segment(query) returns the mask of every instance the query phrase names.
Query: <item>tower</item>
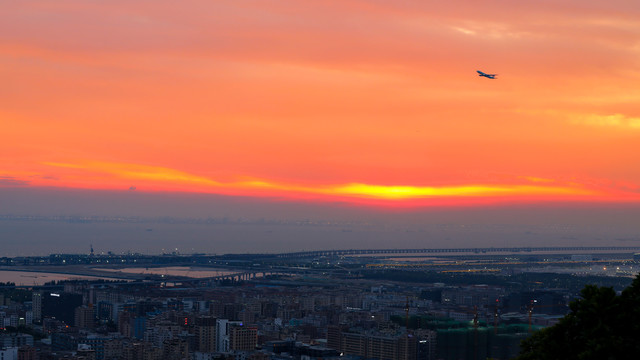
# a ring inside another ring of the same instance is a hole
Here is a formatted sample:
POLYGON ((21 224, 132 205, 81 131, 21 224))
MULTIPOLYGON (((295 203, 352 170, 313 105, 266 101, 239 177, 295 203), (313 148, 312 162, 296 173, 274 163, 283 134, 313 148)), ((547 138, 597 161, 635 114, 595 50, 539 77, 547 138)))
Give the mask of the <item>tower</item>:
POLYGON ((42 317, 42 294, 43 293, 34 291, 32 294, 32 306, 33 318, 34 322, 39 323, 41 323, 42 317))

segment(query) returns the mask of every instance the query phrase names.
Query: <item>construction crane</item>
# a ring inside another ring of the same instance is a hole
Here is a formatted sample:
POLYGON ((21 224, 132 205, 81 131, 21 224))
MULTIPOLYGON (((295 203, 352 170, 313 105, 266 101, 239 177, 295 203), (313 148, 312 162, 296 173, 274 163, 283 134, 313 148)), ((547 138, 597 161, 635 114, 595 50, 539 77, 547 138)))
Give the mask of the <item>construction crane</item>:
POLYGON ((475 360, 479 360, 479 356, 478 335, 478 309, 477 305, 475 306, 474 307, 474 316, 473 320, 474 334, 474 350, 475 360))
POLYGON ((497 334, 498 323, 499 315, 498 311, 499 303, 499 299, 496 299, 494 310, 494 334, 497 334))
POLYGON ((406 296, 406 302, 404 310, 405 310, 405 325, 408 333, 409 325, 409 309, 410 311, 409 304, 409 298, 410 297, 406 296))

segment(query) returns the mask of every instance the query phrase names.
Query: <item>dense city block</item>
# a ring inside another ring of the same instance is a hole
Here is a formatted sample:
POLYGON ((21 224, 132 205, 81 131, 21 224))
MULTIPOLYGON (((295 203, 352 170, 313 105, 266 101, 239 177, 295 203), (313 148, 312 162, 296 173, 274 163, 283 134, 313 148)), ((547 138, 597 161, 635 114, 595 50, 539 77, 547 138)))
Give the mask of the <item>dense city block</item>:
POLYGON ((533 254, 508 255, 476 253, 416 259, 333 254, 291 257, 259 255, 234 255, 216 256, 171 254, 154 256, 132 254, 82 255, 54 255, 38 258, 4 258, 2 271, 22 278, 22 283, 4 283, 0 291, 0 337, 3 359, 93 359, 97 360, 214 359, 276 359, 280 360, 343 359, 416 360, 447 359, 514 358, 519 354, 521 341, 541 329, 555 324, 569 312, 569 305, 586 283, 607 286, 619 291, 630 285, 636 263, 632 253, 591 255, 533 254), (35 284, 36 279, 57 274, 67 278, 35 284), (31 275, 34 285, 27 284, 31 275), (83 276, 102 277, 79 279, 83 276))

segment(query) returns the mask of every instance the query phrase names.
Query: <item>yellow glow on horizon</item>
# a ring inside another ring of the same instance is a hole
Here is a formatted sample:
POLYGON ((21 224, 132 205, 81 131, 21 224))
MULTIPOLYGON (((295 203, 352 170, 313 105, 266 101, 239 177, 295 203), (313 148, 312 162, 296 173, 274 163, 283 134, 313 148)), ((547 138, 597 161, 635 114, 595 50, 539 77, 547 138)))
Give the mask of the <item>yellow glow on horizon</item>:
POLYGON ((502 185, 498 186, 480 185, 475 185, 435 187, 393 186, 388 186, 361 184, 350 184, 333 189, 338 194, 357 196, 367 196, 386 199, 409 199, 439 197, 471 197, 494 196, 521 195, 549 195, 553 194, 574 195, 587 195, 595 193, 581 188, 561 187, 530 186, 524 185, 502 185))
POLYGON ((631 117, 618 113, 608 115, 602 115, 592 114, 581 116, 576 116, 573 121, 574 123, 579 124, 591 126, 610 127, 616 127, 630 129, 640 129, 640 118, 636 117, 631 117))
POLYGON ((394 201, 436 198, 467 198, 500 197, 572 196, 582 197, 600 194, 574 183, 563 186, 548 186, 543 184, 555 181, 549 179, 530 177, 520 177, 542 185, 519 185, 515 184, 487 185, 480 184, 453 186, 393 186, 358 183, 308 186, 310 185, 280 183, 267 180, 248 177, 242 180, 222 182, 205 177, 170 168, 145 165, 101 162, 95 161, 85 161, 76 163, 48 162, 43 164, 55 167, 83 170, 94 179, 104 178, 105 174, 134 183, 138 181, 146 181, 147 188, 158 189, 178 189, 185 191, 244 194, 249 192, 253 195, 272 196, 276 194, 295 197, 299 195, 328 196, 336 196, 344 198, 362 198, 394 201))

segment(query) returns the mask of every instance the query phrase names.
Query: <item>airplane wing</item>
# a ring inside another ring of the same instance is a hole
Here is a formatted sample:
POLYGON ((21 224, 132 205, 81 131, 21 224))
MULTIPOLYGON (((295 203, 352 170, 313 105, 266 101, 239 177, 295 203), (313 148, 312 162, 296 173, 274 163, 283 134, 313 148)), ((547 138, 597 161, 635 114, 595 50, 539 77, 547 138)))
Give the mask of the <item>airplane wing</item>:
POLYGON ((495 76, 497 76, 497 74, 488 74, 478 70, 476 70, 479 75, 479 76, 486 77, 491 79, 495 79, 495 76))

